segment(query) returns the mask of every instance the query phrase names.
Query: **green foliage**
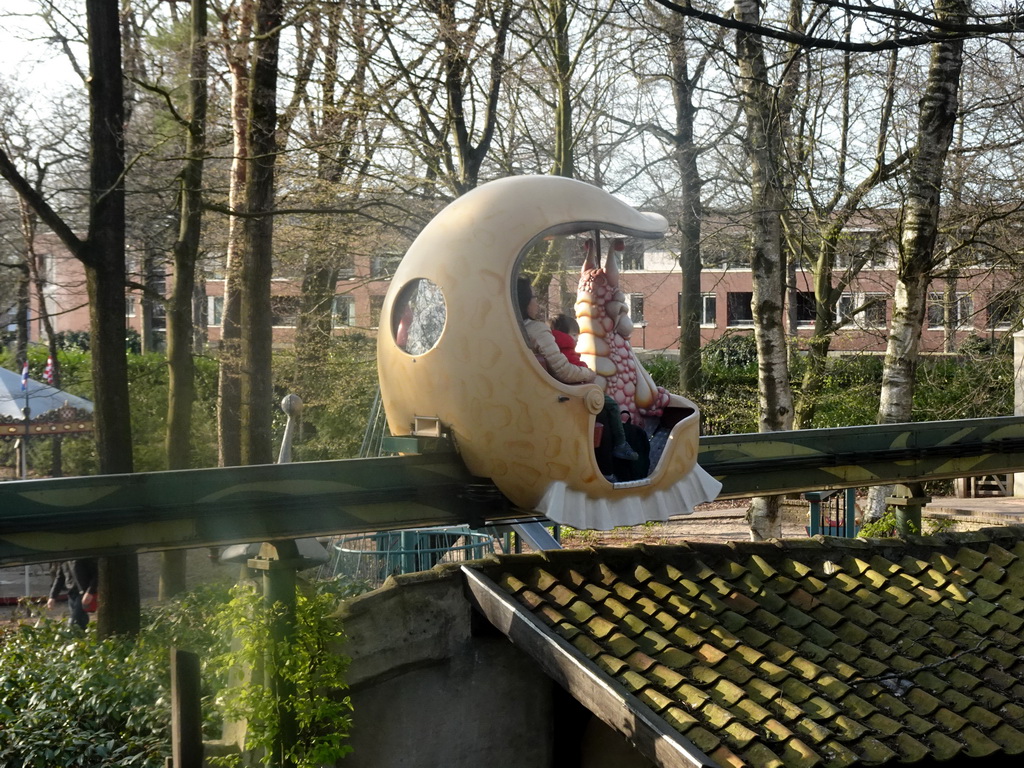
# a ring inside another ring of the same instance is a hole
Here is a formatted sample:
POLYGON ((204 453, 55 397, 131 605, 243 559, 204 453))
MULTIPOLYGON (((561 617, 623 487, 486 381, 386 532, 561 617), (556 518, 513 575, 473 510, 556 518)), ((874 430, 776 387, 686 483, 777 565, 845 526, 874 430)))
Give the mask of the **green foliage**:
POLYGON ((876 422, 881 387, 882 357, 866 354, 837 356, 828 358, 821 390, 817 398, 814 426, 821 428, 869 424, 876 422))
MULTIPOLYGON (((54 334, 54 342, 58 349, 64 350, 91 351, 91 338, 90 331, 61 331, 54 334)), ((125 343, 126 351, 132 354, 141 354, 141 336, 138 331, 130 328, 126 330, 125 343)))
MULTIPOLYGON (((219 738, 223 719, 246 718, 255 747, 268 745, 276 724, 269 692, 255 685, 240 689, 227 688, 228 673, 241 664, 260 664, 271 647, 262 598, 252 590, 205 587, 146 610, 140 635, 133 641, 115 637, 100 642, 92 630, 82 632, 62 621, 41 620, 37 625, 11 626, 0 641, 0 765, 48 768, 55 766, 82 766, 89 768, 162 768, 170 754, 170 651, 174 647, 199 653, 204 738, 219 738)), ((340 696, 348 660, 336 653, 341 634, 340 623, 331 617, 339 595, 326 590, 299 595, 295 640, 278 648, 284 672, 299 694, 291 705, 299 718, 300 738, 293 757, 299 767, 331 764, 351 749, 346 743, 351 711, 350 699, 340 696)))
POLYGON ((213 648, 216 640, 202 629, 202 617, 210 615, 208 600, 193 597, 179 603, 170 603, 147 617, 148 626, 133 643, 120 637, 99 641, 91 630, 84 633, 61 622, 42 620, 37 626, 23 625, 7 630, 0 645, 0 764, 43 767, 64 766, 162 768, 170 751, 169 647, 213 648))
POLYGON ((887 508, 884 514, 875 520, 864 522, 858 531, 857 536, 863 538, 893 538, 898 536, 898 523, 896 513, 892 508, 887 508))
MULTIPOLYGON (((378 387, 375 339, 361 334, 349 334, 332 340, 330 352, 324 361, 320 378, 321 386, 315 394, 307 394, 304 399, 302 416, 303 424, 301 439, 296 441, 294 456, 296 461, 322 460, 357 457, 362 443, 371 409, 378 387)), ((294 357, 283 354, 278 360, 279 373, 275 379, 280 382, 287 382, 284 372, 294 366, 294 357)))
MULTIPOLYGON (((352 750, 346 742, 351 722, 352 701, 341 693, 349 660, 338 653, 337 648, 343 637, 340 621, 331 616, 337 597, 328 590, 301 591, 297 596, 294 635, 290 641, 275 640, 272 635, 272 622, 282 609, 280 603, 268 608, 259 592, 243 583, 232 590, 232 598, 218 618, 223 633, 230 633, 234 641, 232 650, 215 658, 212 663, 225 675, 239 667, 263 671, 267 681, 276 675, 285 680, 295 693, 288 700, 280 701, 270 685, 253 685, 244 680, 223 689, 218 700, 226 719, 247 720, 246 750, 264 755, 271 750, 280 732, 282 708, 295 718, 297 729, 296 743, 286 756, 298 768, 314 768, 335 762, 352 750)), ((220 765, 239 765, 240 755, 216 759, 220 765)))
POLYGON ((643 359, 642 363, 644 367, 651 375, 656 384, 672 392, 678 391, 680 386, 680 364, 677 358, 660 355, 643 359))
POLYGON ((920 421, 987 417, 1013 414, 1013 364, 1010 355, 975 355, 927 359, 919 366, 914 398, 914 419, 920 421))
MULTIPOLYGON (((136 471, 156 471, 168 469, 165 445, 169 372, 166 357, 161 353, 149 353, 144 355, 129 355, 127 359, 133 442, 133 458, 136 471)), ((193 409, 192 442, 194 457, 193 466, 202 467, 215 466, 217 461, 216 412, 217 380, 217 363, 209 358, 195 357, 194 362, 196 373, 196 399, 193 409)))
POLYGON ((709 342, 702 347, 702 364, 707 368, 749 368, 757 365, 757 350, 755 336, 751 334, 729 334, 709 342))

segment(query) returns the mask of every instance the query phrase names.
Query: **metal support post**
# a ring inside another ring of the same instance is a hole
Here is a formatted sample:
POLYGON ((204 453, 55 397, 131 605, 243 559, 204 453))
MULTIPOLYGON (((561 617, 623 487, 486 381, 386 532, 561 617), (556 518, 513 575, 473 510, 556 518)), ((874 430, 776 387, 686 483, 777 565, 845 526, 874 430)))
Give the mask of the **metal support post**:
POLYGON ((292 768, 294 763, 289 756, 297 741, 297 726, 294 711, 295 692, 293 683, 279 673, 287 661, 278 657, 279 652, 294 636, 295 624, 297 571, 302 568, 304 562, 299 556, 298 549, 294 540, 281 540, 263 544, 259 556, 248 561, 248 567, 263 571, 263 593, 266 606, 270 612, 272 645, 267 665, 271 672, 268 682, 275 701, 279 727, 272 750, 266 764, 270 768, 292 768))
POLYGON ((852 538, 856 537, 858 530, 856 519, 856 488, 848 488, 845 492, 844 536, 847 538, 852 538))
POLYGON ((924 494, 922 483, 911 483, 904 485, 896 485, 894 495, 886 498, 886 504, 895 507, 897 533, 901 536, 915 534, 919 535, 922 531, 922 509, 932 498, 924 494))
POLYGON ((827 498, 828 493, 817 491, 803 493, 803 497, 808 501, 810 506, 809 514, 808 535, 813 536, 818 535, 821 531, 821 502, 823 498, 827 498))

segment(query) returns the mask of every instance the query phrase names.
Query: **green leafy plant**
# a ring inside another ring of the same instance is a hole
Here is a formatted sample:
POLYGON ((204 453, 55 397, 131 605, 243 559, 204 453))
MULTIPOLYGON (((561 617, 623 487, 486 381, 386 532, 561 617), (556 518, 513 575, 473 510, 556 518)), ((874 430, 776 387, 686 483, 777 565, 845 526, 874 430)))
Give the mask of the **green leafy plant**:
MULTIPOLYGON (((340 621, 332 617, 337 597, 331 590, 310 587, 297 594, 292 637, 276 640, 272 628, 284 609, 279 603, 269 607, 253 585, 241 584, 232 589, 232 598, 218 618, 220 629, 232 637, 232 649, 212 661, 224 676, 243 668, 263 677, 262 685, 239 679, 223 689, 218 697, 218 704, 226 719, 246 722, 246 751, 258 755, 271 753, 281 734, 284 716, 293 718, 296 730, 294 743, 284 756, 299 768, 312 768, 333 763, 352 750, 347 741, 352 709, 350 697, 343 695, 345 674, 349 660, 337 651, 343 636, 340 621), (268 682, 276 677, 293 694, 283 700, 268 682)), ((217 764, 229 766, 242 764, 240 754, 216 758, 217 764)))
MULTIPOLYGON (((213 600, 197 597, 188 602, 168 603, 157 612, 147 613, 147 626, 134 643, 120 637, 99 641, 93 631, 81 632, 62 622, 41 620, 35 625, 25 624, 7 629, 0 643, 0 764, 15 766, 87 766, 91 768, 162 768, 170 752, 170 710, 169 647, 210 648, 216 640, 201 628, 201 616, 208 616, 213 600), (201 614, 191 610, 202 606, 201 614)), ((218 725, 212 716, 208 722, 209 736, 218 725)))

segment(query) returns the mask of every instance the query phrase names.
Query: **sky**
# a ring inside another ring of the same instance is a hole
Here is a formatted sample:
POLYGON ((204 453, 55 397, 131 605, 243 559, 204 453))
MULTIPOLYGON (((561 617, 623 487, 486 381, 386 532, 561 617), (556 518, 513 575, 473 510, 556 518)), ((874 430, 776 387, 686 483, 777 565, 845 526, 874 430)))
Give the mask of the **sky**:
MULTIPOLYGON (((45 39, 49 33, 44 23, 35 16, 39 3, 35 0, 4 0, 0 5, 0 70, 6 78, 14 81, 31 92, 61 91, 76 83, 76 76, 58 46, 46 44, 45 39)), ((72 7, 82 0, 73 0, 72 7)), ((66 6, 70 0, 63 0, 66 6)))

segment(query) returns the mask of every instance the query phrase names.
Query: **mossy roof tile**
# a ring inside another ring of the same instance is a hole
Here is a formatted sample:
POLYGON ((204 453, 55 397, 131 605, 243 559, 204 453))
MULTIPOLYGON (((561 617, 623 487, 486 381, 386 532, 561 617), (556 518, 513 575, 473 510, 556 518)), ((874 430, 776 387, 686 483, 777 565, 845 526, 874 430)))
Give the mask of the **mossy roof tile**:
POLYGON ((747 764, 761 768, 783 768, 785 765, 781 759, 767 746, 759 742, 755 742, 747 749, 743 751, 743 756, 747 764))
POLYGON ((678 706, 671 706, 659 714, 673 727, 678 731, 685 736, 689 730, 699 723, 698 719, 678 706))
POLYGON ((748 697, 737 702, 734 708, 740 718, 747 722, 755 725, 768 718, 773 716, 771 712, 767 709, 748 697))
POLYGON ((992 529, 995 533, 947 534, 940 538, 913 537, 902 543, 882 539, 832 543, 828 540, 750 546, 689 544, 685 547, 651 547, 495 559, 494 578, 502 589, 643 702, 699 748, 725 765, 845 765, 950 760, 959 755, 1024 755, 1024 529, 992 529))
POLYGON ((981 706, 992 711, 999 711, 1005 707, 1009 700, 1006 696, 986 686, 982 686, 972 691, 971 697, 981 706))
POLYGON ((866 737, 859 740, 857 744, 857 748, 862 761, 869 764, 881 764, 897 759, 899 755, 880 741, 872 737, 866 737))
POLYGON ((730 748, 740 750, 747 748, 754 741, 759 738, 759 733, 741 722, 737 720, 733 720, 725 726, 724 731, 725 739, 730 748))
POLYGON ((755 674, 746 663, 740 663, 731 659, 727 659, 716 666, 717 671, 723 676, 736 683, 742 685, 749 685, 755 674))
POLYGON ((879 712, 875 712, 865 720, 865 724, 869 726, 875 733, 885 737, 896 735, 902 729, 903 725, 899 722, 879 712))
POLYGON ((604 639, 607 645, 617 656, 622 657, 627 656, 638 648, 636 642, 620 632, 616 632, 604 639))
POLYGON ((774 685, 764 680, 757 678, 750 680, 747 686, 748 691, 755 701, 761 704, 767 704, 781 695, 781 690, 774 685))
POLYGON ((951 687, 941 692, 940 696, 947 707, 955 712, 962 713, 971 707, 974 703, 974 699, 951 687))
POLYGON ((918 715, 931 718, 930 716, 943 705, 943 701, 920 687, 913 687, 906 693, 905 698, 908 703, 918 715))
POLYGON ((987 617, 1008 632, 1019 633, 1024 624, 1024 618, 1012 614, 1002 608, 996 608, 998 609, 987 617))
POLYGON ((972 726, 969 726, 959 731, 958 738, 966 743, 966 748, 965 753, 970 756, 975 758, 986 757, 1000 751, 1000 745, 972 726))
POLYGON ((969 723, 966 719, 950 709, 945 707, 941 707, 934 712, 932 716, 935 721, 948 733, 958 733, 969 723))
POLYGON ((1002 747, 1008 754, 1015 755, 1024 753, 1024 733, 1011 725, 1006 723, 1002 723, 988 734, 991 739, 1002 747))
POLYGON ((929 747, 924 744, 913 736, 907 733, 899 733, 894 740, 895 750, 899 754, 901 763, 913 763, 923 761, 928 757, 930 752, 929 747))
POLYGON ((815 720, 830 720, 837 716, 841 710, 834 704, 821 696, 816 695, 811 697, 802 703, 801 707, 808 717, 815 720))
POLYGON ((961 742, 939 730, 935 730, 922 737, 922 741, 929 746, 933 757, 940 762, 950 760, 963 752, 965 747, 961 742))
POLYGON ((675 694, 681 702, 685 704, 688 710, 692 712, 701 708, 706 702, 710 700, 710 695, 703 690, 688 683, 684 683, 675 690, 675 694))
POLYGON ((593 659, 597 665, 610 675, 614 677, 620 674, 628 665, 623 661, 614 655, 602 652, 596 655, 593 659))
POLYGON ((720 745, 721 741, 713 732, 699 725, 690 729, 686 734, 687 738, 691 741, 702 751, 706 753, 711 753, 720 745))
POLYGON ((937 727, 935 724, 912 712, 908 712, 900 716, 901 721, 915 736, 922 737, 929 733, 937 727))
POLYGON ((1020 729, 1024 725, 1024 706, 1019 705, 1012 702, 1006 702, 998 708, 999 713, 1009 722, 1020 729))
POLYGON ((977 677, 957 668, 952 668, 945 672, 950 683, 962 691, 968 692, 981 685, 983 681, 977 677))
POLYGON ((869 729, 859 721, 845 715, 840 714, 834 719, 831 724, 844 742, 853 743, 860 739, 869 729))
POLYGON ((799 704, 814 695, 815 690, 794 677, 789 677, 780 683, 780 687, 784 694, 788 700, 799 704))
POLYGON ((779 718, 786 722, 797 722, 805 717, 802 709, 795 703, 784 696, 781 696, 768 703, 767 707, 779 718))
POLYGON ((659 660, 666 666, 674 670, 681 670, 695 663, 695 657, 692 655, 676 647, 667 647, 657 654, 659 660))
POLYGON ((802 740, 798 738, 793 738, 786 742, 780 754, 786 766, 791 766, 794 768, 809 768, 822 764, 821 757, 807 744, 802 740))
POLYGON ((800 643, 797 650, 808 660, 817 664, 824 664, 831 656, 830 652, 816 643, 807 640, 800 643))
POLYGON ((638 698, 659 714, 664 712, 675 703, 673 699, 665 695, 652 687, 647 687, 639 693, 638 698))
POLYGON ((744 688, 723 677, 717 683, 711 690, 712 698, 719 704, 726 707, 731 707, 747 697, 747 693, 744 688))
POLYGON ((826 725, 810 719, 803 719, 797 721, 794 726, 795 732, 802 738, 814 744, 820 744, 828 740, 835 739, 836 733, 826 725))
POLYGON ((823 663, 824 667, 835 676, 845 681, 849 681, 856 676, 860 676, 860 671, 851 664, 847 663, 841 659, 849 659, 854 662, 861 654, 847 654, 846 650, 850 647, 842 643, 837 643, 830 648, 831 654, 829 658, 823 663))
POLYGON ((1018 683, 1017 679, 1013 676, 994 666, 986 666, 980 673, 981 677, 989 683, 1003 690, 1008 690, 1018 683))

